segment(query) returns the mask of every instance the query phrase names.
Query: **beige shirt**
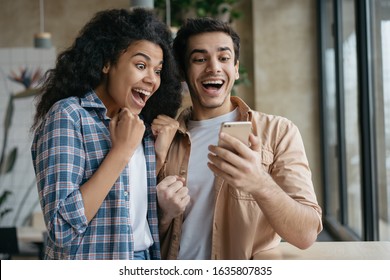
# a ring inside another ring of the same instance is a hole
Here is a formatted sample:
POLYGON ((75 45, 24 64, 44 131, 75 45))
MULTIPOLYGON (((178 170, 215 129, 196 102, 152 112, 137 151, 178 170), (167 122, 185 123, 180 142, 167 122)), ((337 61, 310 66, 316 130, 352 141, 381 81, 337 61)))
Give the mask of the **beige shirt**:
MULTIPOLYGON (((262 145, 261 155, 263 168, 268 172, 279 186, 291 197, 298 202, 312 207, 318 214, 319 223, 318 234, 322 229, 321 219, 322 211, 317 201, 311 178, 311 173, 306 156, 301 136, 297 127, 290 121, 284 118, 253 111, 238 97, 231 97, 232 103, 239 108, 240 120, 247 120, 252 122, 253 133, 261 137, 262 145)), ((236 189, 217 177, 214 183, 215 201, 214 213, 212 233, 211 259, 252 259, 259 252, 273 248, 279 244, 281 238, 270 225, 254 198, 248 193, 236 189)), ((187 178, 188 164, 191 147, 191 143, 187 133, 186 122, 191 117, 191 109, 186 109, 179 117, 180 128, 171 146, 165 163, 159 174, 159 179, 172 175, 179 175, 187 178)), ((160 228, 161 253, 162 259, 176 259, 179 251, 183 215, 173 220, 169 228, 160 228)))

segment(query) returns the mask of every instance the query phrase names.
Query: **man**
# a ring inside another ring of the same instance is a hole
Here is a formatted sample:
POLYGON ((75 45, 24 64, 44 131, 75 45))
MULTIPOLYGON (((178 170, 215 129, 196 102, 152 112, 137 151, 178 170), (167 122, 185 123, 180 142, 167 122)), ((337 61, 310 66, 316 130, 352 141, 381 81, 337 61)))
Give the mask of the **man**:
POLYGON ((178 32, 173 45, 175 55, 188 86, 193 106, 182 112, 178 118, 179 126, 178 131, 173 140, 165 162, 159 175, 160 179, 170 177, 156 189, 160 210, 160 233, 162 258, 173 259, 254 259, 257 253, 277 246, 282 239, 302 249, 308 248, 316 240, 318 233, 322 230, 321 209, 317 202, 311 179, 311 174, 300 134, 296 126, 290 121, 284 118, 253 111, 239 98, 231 96, 232 87, 238 78, 240 38, 228 25, 213 19, 202 18, 189 20, 178 32), (249 137, 249 146, 228 135, 219 133, 220 124, 227 121, 251 121, 253 133, 249 137), (217 146, 218 139, 231 147, 230 150, 217 146))

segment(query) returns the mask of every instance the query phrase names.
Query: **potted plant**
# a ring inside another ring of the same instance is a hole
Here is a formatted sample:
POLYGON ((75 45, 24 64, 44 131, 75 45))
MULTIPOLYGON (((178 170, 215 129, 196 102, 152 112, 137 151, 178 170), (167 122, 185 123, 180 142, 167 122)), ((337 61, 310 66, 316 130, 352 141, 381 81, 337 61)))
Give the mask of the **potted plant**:
MULTIPOLYGON (((3 176, 12 172, 16 162, 18 154, 18 147, 13 147, 8 149, 9 132, 12 124, 15 100, 34 96, 38 93, 38 89, 33 88, 33 85, 39 81, 42 78, 41 69, 31 70, 26 67, 25 68, 21 68, 19 73, 11 72, 8 77, 11 80, 22 85, 25 89, 16 93, 10 93, 9 96, 6 111, 5 109, 3 139, 1 148, 0 161, 0 178, 3 176)), ((6 186, 0 185, 0 225, 6 215, 14 210, 10 207, 6 207, 6 202, 12 194, 12 186, 6 186)), ((22 201, 17 206, 13 224, 16 224, 19 217, 25 201, 28 197, 32 189, 35 185, 33 182, 27 189, 22 198, 22 201)))

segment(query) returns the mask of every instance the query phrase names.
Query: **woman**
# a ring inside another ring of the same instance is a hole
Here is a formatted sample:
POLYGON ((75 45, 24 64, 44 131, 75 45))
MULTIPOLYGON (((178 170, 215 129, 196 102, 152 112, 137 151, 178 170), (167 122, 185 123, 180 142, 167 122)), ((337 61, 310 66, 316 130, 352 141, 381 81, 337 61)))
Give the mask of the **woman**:
POLYGON ((181 103, 181 87, 175 71, 173 58, 170 50, 171 34, 168 28, 149 11, 142 9, 129 10, 110 10, 99 12, 86 24, 71 47, 59 55, 54 69, 48 71, 37 106, 33 127, 35 134, 32 146, 32 154, 40 200, 48 233, 44 259, 160 259, 160 254, 157 221, 156 189, 156 162, 163 162, 177 125, 163 125, 165 131, 153 135, 150 123, 165 124, 174 117, 181 103))

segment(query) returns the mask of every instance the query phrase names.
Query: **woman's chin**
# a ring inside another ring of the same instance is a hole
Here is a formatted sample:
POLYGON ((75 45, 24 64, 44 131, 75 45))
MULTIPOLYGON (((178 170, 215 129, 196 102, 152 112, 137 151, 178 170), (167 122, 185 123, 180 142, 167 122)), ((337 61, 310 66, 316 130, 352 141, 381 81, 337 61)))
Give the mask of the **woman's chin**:
POLYGON ((126 108, 128 108, 131 113, 134 114, 139 115, 141 112, 143 108, 144 107, 136 106, 126 106, 126 108))

